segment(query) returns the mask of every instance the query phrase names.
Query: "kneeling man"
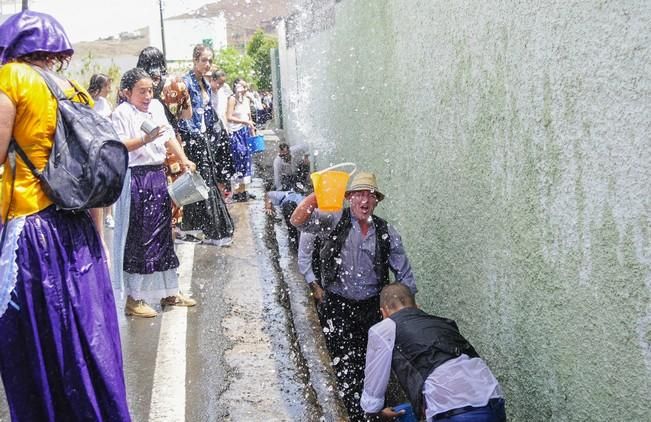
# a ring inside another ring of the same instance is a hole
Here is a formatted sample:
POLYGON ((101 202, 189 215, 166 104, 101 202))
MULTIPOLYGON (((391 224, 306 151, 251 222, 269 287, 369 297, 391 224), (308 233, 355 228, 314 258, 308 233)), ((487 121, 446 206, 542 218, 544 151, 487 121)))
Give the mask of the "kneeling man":
POLYGON ((363 394, 360 403, 365 412, 390 418, 401 416, 388 407, 384 408, 384 397, 392 368, 409 399, 416 415, 429 421, 454 421, 459 420, 485 422, 501 422, 506 420, 504 402, 500 385, 487 366, 472 346, 460 333, 456 323, 452 320, 429 315, 416 307, 414 297, 409 288, 401 283, 392 283, 383 288, 380 295, 380 309, 384 319, 369 329, 363 394))

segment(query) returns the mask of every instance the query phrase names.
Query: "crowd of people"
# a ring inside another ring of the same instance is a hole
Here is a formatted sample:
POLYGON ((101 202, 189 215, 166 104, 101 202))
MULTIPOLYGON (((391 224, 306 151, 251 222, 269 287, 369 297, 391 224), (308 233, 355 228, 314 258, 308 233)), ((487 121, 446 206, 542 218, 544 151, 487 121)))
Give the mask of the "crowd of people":
MULTIPOLYGON (((88 91, 54 73, 68 62, 74 52, 62 26, 48 14, 26 11, 10 17, 0 27, 0 160, 7 168, 1 186, 2 245, 0 262, 0 369, 13 421, 56 420, 129 421, 118 327, 111 280, 127 294, 125 313, 136 317, 156 317, 158 306, 194 306, 198 303, 179 290, 174 241, 200 241, 211 246, 229 246, 235 229, 226 202, 255 198, 247 189, 253 172, 247 140, 271 105, 268 97, 249 96, 247 82, 236 78, 231 92, 225 74, 212 66, 213 50, 204 44, 194 47, 192 69, 181 77, 169 76, 163 54, 153 46, 142 50, 136 67, 124 73, 119 83, 118 104, 113 111, 106 99, 113 82, 105 75, 93 75, 88 91), (52 150, 58 105, 36 68, 53 74, 61 88, 76 101, 89 101, 98 113, 111 120, 116 134, 129 152, 128 172, 115 208, 73 213, 59 211, 45 192, 39 180, 11 150, 15 141, 39 168, 44 167, 52 150), (167 190, 168 183, 185 172, 199 172, 209 188, 207 199, 180 208, 174 206, 167 190), (102 225, 115 226, 110 271, 102 225)), ((272 216, 279 207, 298 255, 299 268, 311 290, 337 380, 337 386, 352 422, 378 418, 390 420, 404 414, 384 402, 392 370, 419 419, 443 421, 506 421, 502 388, 475 349, 462 335, 454 321, 427 314, 416 307, 416 281, 400 235, 394 226, 374 213, 384 197, 373 172, 356 172, 344 195, 348 205, 338 212, 320 210, 308 176, 311 169, 308 146, 280 144, 273 166, 273 181, 266 186, 265 208, 272 216)))

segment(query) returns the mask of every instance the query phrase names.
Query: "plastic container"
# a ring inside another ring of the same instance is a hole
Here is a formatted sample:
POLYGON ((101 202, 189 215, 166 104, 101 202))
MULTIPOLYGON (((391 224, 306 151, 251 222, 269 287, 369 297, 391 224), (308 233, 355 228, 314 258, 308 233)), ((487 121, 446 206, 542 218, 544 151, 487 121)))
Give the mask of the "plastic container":
POLYGON ((402 410, 406 410, 404 414, 396 418, 396 421, 403 422, 419 422, 413 411, 412 405, 408 402, 393 407, 393 409, 396 413, 402 410))
POLYGON ((327 212, 337 212, 342 210, 346 190, 349 178, 356 170, 356 165, 353 163, 341 163, 310 175, 313 184, 319 210, 327 212), (346 166, 354 168, 351 172, 337 171, 335 169, 346 166))
POLYGON ((199 174, 195 172, 185 172, 172 183, 168 185, 168 192, 173 202, 179 207, 208 199, 209 195, 209 189, 205 182, 199 174))
POLYGON ((265 145, 264 136, 262 135, 257 135, 253 136, 247 137, 247 144, 252 153, 254 153, 263 152, 265 149, 265 145))

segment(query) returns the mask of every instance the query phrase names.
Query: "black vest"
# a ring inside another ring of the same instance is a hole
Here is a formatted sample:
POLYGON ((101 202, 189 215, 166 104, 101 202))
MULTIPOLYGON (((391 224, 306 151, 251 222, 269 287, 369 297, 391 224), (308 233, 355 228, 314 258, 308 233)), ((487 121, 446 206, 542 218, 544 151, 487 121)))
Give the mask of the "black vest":
MULTIPOLYGON (((321 278, 324 288, 337 279, 340 270, 341 262, 341 251, 350 231, 352 227, 350 208, 345 208, 342 213, 341 219, 333 230, 325 240, 323 240, 323 245, 320 250, 320 266, 321 278)), ((390 240, 388 232, 388 226, 386 221, 374 215, 372 218, 375 229, 376 242, 375 249, 374 269, 380 285, 383 286, 389 283, 389 262, 390 240)))
POLYGON ((422 397, 422 392, 425 380, 437 367, 449 360, 465 354, 472 358, 479 356, 473 347, 460 333, 455 321, 430 315, 416 308, 404 308, 389 317, 396 323, 396 338, 392 358, 392 368, 409 399, 415 412, 424 419, 422 397))

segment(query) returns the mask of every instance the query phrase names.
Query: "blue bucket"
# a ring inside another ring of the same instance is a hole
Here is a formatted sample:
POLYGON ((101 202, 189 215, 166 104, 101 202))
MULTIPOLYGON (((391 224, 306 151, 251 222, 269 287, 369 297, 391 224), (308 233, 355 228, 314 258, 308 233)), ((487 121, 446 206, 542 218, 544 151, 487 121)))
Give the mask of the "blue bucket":
POLYGON ((252 153, 256 153, 261 152, 265 150, 265 145, 264 136, 262 135, 258 135, 254 136, 251 136, 247 138, 247 143, 249 148, 252 153))
POLYGON ((404 403, 393 407, 393 412, 398 412, 402 410, 406 410, 404 414, 396 418, 397 421, 402 422, 417 422, 418 420, 415 415, 410 403, 404 403))

